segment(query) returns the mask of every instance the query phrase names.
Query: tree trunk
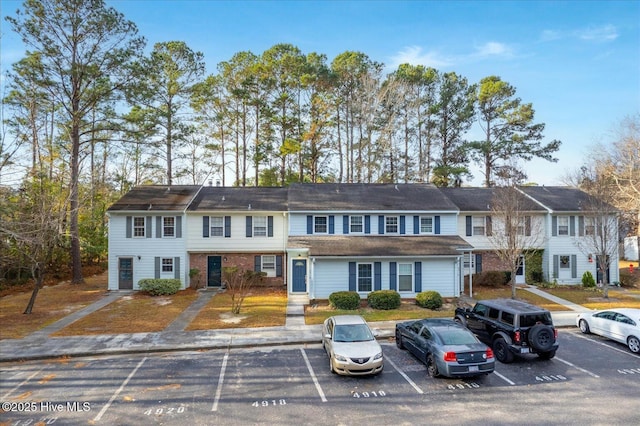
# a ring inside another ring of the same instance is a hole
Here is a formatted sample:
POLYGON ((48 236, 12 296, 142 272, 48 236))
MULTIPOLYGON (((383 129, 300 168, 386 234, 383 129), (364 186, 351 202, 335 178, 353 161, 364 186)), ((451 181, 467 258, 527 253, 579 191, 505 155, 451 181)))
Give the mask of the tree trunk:
POLYGON ((37 268, 32 274, 35 281, 35 285, 31 296, 27 306, 23 314, 31 314, 38 292, 42 285, 43 281, 44 274, 37 268))

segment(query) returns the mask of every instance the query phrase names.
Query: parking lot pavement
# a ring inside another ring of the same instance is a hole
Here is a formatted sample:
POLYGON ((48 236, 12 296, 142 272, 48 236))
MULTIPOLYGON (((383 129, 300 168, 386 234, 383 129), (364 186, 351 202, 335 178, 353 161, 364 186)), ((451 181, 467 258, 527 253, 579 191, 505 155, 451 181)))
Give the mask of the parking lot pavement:
POLYGON ((604 418, 607 424, 636 424, 638 419, 637 397, 640 393, 640 357, 625 350, 624 345, 571 330, 560 330, 560 350, 554 359, 544 361, 533 355, 527 355, 510 364, 497 363, 495 372, 489 375, 463 379, 429 378, 423 364, 410 354, 391 343, 382 343, 386 367, 380 375, 369 377, 344 377, 330 373, 328 357, 320 344, 190 352, 174 352, 165 354, 88 357, 41 362, 7 363, 0 365, 0 400, 9 404, 0 415, 0 423, 20 425, 38 422, 65 424, 265 424, 365 424, 385 418, 400 424, 446 424, 455 418, 456 424, 506 423, 516 406, 520 422, 528 424, 598 424, 604 418), (602 395, 615 395, 615 403, 610 399, 602 395))

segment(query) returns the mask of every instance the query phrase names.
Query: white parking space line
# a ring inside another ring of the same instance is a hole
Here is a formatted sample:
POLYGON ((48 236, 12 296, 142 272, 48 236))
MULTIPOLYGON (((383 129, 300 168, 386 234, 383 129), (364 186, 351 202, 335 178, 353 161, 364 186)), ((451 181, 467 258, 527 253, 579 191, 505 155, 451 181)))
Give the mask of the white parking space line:
POLYGON ((596 374, 589 371, 580 367, 579 367, 572 363, 557 357, 553 358, 572 367, 589 375, 596 378, 597 378, 601 377, 597 375, 596 374))
POLYGON ((211 411, 217 411, 219 401, 221 397, 222 387, 227 364, 229 355, 228 351, 223 358, 221 369, 219 377, 215 396, 213 405, 211 411))
POLYGON ((305 361, 307 367, 314 383, 317 390, 321 398, 322 402, 327 402, 326 396, 325 395, 319 383, 312 367, 306 354, 306 353, 303 348, 299 348, 305 361))
POLYGON ((38 370, 32 374, 23 381, 17 385, 7 393, 2 396, 3 400, 7 399, 13 392, 28 382, 45 368, 43 367, 38 370))
POLYGON ((99 421, 118 395, 119 395, 137 371, 147 359, 145 356, 138 364, 134 369, 128 376, 118 389, 112 396, 105 406, 101 410, 98 414, 93 420, 95 422, 99 421))
POLYGON ((494 370, 493 374, 494 374, 509 384, 513 386, 515 385, 515 383, 503 375, 494 370))
POLYGON ((420 394, 424 393, 422 389, 405 374, 391 359, 387 358, 385 358, 385 362, 389 362, 394 369, 403 377, 404 377, 407 382, 420 394))
POLYGON ((591 342, 605 347, 607 348, 632 357, 637 358, 637 355, 634 354, 629 351, 620 349, 612 346, 604 342, 600 342, 586 336, 581 335, 576 333, 571 334, 578 338, 580 338, 591 342))

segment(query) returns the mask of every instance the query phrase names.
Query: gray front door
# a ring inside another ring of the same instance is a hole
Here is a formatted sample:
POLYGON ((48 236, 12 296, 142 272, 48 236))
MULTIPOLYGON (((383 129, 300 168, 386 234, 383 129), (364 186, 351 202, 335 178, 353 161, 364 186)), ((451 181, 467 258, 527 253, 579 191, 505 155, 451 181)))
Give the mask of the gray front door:
POLYGON ((128 290, 133 289, 133 258, 129 257, 125 258, 118 258, 118 289, 123 290, 128 290))
POLYGON ((222 262, 221 256, 208 256, 207 262, 208 266, 207 287, 220 287, 222 279, 222 266, 221 268, 222 262))
POLYGON ((306 265, 306 259, 294 259, 293 262, 292 285, 292 292, 307 292, 306 283, 306 274, 307 270, 306 265))

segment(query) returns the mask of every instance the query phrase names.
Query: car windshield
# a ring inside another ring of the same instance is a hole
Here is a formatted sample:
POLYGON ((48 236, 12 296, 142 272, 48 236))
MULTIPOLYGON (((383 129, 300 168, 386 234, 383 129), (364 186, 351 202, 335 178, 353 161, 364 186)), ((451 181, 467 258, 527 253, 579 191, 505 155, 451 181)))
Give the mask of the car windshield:
POLYGON ((459 345, 472 344, 477 343, 477 341, 473 334, 465 330, 461 329, 448 329, 440 331, 440 335, 441 339, 445 345, 459 345))
POLYGON ((349 324, 347 325, 337 325, 335 328, 334 341, 339 342, 353 342, 366 341, 373 340, 373 336, 370 330, 366 324, 349 324))

